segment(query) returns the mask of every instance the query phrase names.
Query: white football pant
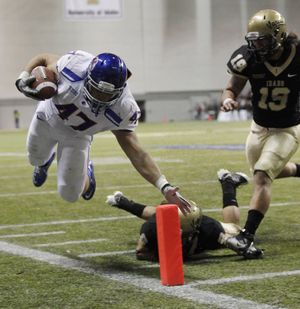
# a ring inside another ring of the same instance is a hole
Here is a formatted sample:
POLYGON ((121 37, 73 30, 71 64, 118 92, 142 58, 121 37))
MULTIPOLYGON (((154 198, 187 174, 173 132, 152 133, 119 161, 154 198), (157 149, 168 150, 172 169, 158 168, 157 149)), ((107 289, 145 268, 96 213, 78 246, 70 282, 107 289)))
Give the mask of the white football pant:
POLYGON ((57 187, 60 195, 65 201, 74 202, 78 200, 83 192, 89 157, 89 153, 92 137, 87 135, 82 135, 78 134, 72 129, 64 125, 62 120, 57 115, 53 115, 50 120, 43 120, 43 114, 38 112, 34 114, 29 130, 27 138, 27 147, 30 164, 34 166, 41 166, 47 162, 57 146, 56 154, 57 156, 57 187))

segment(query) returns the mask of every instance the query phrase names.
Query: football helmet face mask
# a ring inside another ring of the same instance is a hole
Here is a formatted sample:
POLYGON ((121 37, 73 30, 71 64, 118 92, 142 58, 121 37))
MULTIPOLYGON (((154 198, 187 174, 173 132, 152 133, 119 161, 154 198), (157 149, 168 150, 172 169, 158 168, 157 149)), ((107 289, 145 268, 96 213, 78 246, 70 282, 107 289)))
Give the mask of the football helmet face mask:
POLYGON ((88 69, 87 75, 84 86, 84 95, 90 107, 92 112, 97 116, 101 109, 105 108, 112 105, 118 100, 122 93, 126 85, 127 73, 127 69, 125 64, 123 60, 117 56, 113 54, 107 53, 102 53, 93 59, 88 69))
POLYGON ((248 44, 248 48, 254 52, 257 60, 262 62, 266 60, 276 53, 280 47, 282 47, 287 35, 286 30, 286 25, 284 17, 279 13, 274 10, 269 9, 265 10, 258 11, 249 21, 248 26, 248 31, 245 37, 248 44))

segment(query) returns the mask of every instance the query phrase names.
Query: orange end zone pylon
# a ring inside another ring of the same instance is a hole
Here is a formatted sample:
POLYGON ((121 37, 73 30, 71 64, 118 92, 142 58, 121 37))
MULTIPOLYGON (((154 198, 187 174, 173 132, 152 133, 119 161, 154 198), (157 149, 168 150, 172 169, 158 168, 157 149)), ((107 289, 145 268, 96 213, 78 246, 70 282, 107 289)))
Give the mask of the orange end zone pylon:
POLYGON ((162 286, 163 285, 173 286, 178 285, 183 285, 184 283, 183 261, 182 252, 182 245, 180 231, 180 224, 178 212, 178 207, 175 205, 159 205, 156 210, 157 233, 159 254, 160 272, 162 286))

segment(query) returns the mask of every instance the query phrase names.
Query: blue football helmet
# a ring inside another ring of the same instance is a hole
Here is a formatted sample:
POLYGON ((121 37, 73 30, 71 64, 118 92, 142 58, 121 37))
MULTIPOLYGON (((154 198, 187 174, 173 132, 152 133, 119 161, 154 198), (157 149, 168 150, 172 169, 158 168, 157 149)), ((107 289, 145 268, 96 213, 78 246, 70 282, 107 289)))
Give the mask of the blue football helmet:
POLYGON ((102 108, 105 108, 115 103, 121 95, 126 85, 127 75, 127 69, 125 64, 123 60, 117 56, 113 54, 109 53, 102 53, 95 57, 92 61, 88 69, 87 76, 85 81, 84 90, 84 95, 90 107, 92 112, 97 116, 102 108))

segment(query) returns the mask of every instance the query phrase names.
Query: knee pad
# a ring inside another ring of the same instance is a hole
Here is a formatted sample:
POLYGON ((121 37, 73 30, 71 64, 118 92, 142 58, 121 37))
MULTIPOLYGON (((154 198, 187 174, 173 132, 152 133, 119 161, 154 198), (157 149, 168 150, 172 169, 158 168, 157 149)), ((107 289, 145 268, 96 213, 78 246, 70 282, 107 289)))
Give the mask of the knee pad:
POLYGON ((58 186, 58 191, 60 196, 65 200, 72 203, 76 202, 80 197, 82 192, 81 188, 77 188, 73 186, 70 186, 64 185, 62 186, 58 186))

